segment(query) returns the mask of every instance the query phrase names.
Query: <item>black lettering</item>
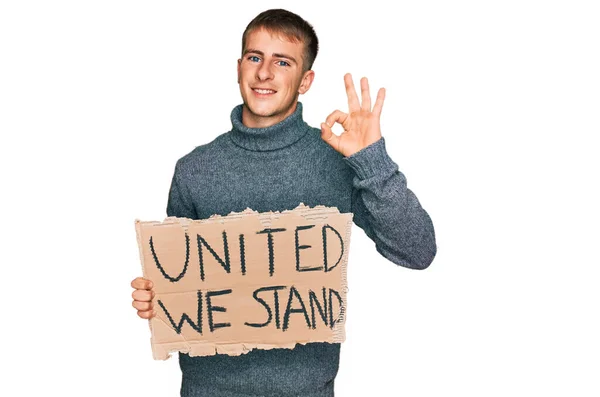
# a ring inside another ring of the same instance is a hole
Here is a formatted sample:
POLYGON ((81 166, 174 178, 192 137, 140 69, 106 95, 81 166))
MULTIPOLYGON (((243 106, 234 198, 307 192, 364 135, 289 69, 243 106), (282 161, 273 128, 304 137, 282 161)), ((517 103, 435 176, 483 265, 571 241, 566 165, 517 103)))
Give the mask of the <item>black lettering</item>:
POLYGON ((198 290, 197 293, 198 308, 197 310, 198 320, 196 325, 187 314, 184 312, 177 326, 174 321, 172 317, 160 299, 157 301, 159 305, 165 313, 168 319, 175 330, 177 334, 180 334, 184 321, 188 323, 194 330, 200 334, 202 334, 202 294, 200 290, 198 290))
POLYGON ((285 286, 272 286, 270 287, 263 287, 258 289, 254 291, 253 296, 255 300, 262 304, 265 308, 268 314, 268 320, 263 323, 252 323, 244 322, 247 326, 259 328, 267 326, 272 320, 272 312, 270 306, 261 298, 257 296, 261 292, 270 291, 274 291, 274 296, 275 316, 276 326, 279 330, 279 309, 278 294, 278 290, 285 289, 285 286))
POLYGON ((212 291, 208 291, 206 296, 207 302, 207 310, 210 330, 212 333, 216 329, 224 327, 229 327, 232 325, 229 323, 218 323, 214 324, 213 321, 213 314, 212 316, 213 311, 226 312, 226 308, 219 306, 213 306, 211 301, 211 297, 229 294, 233 291, 230 289, 226 290, 212 291))
POLYGON ((273 276, 274 270, 274 255, 273 238, 272 233, 281 232, 286 230, 285 228, 281 228, 275 229, 267 228, 265 229, 256 233, 259 234, 268 234, 268 239, 269 261, 269 272, 270 276, 273 276))
POLYGON ((329 291, 329 308, 330 328, 334 327, 335 323, 340 321, 340 318, 343 318, 344 310, 344 305, 341 297, 340 294, 336 291, 330 288, 329 291), (333 320, 333 304, 332 293, 336 295, 337 297, 340 309, 337 319, 333 320))
POLYGON ((344 245, 342 237, 336 229, 327 224, 322 227, 323 250, 324 260, 324 264, 325 272, 329 272, 337 266, 342 258, 344 251, 344 245), (335 232, 340 241, 341 246, 341 250, 340 255, 337 261, 333 267, 329 268, 328 269, 327 250, 327 236, 326 229, 330 229, 335 232))
POLYGON ((308 328, 311 329, 310 321, 306 308, 302 299, 300 295, 294 286, 291 286, 286 309, 284 316, 283 331, 287 330, 289 326, 289 317, 291 313, 304 313, 305 320, 308 328), (296 296, 302 308, 298 309, 293 309, 291 308, 293 296, 296 296))
POLYGON ((239 237, 240 253, 240 263, 242 275, 246 275, 245 258, 245 246, 244 235, 240 233, 239 237))
POLYGON ((186 257, 184 266, 182 271, 177 277, 173 277, 169 276, 161 265, 159 261, 156 253, 154 248, 153 239, 151 235, 149 242, 150 247, 153 258, 159 270, 164 277, 171 282, 176 282, 180 280, 185 274, 188 266, 189 261, 189 257, 190 245, 189 237, 186 232, 185 236, 186 244, 186 257))
POLYGON ((328 325, 327 316, 327 308, 326 289, 324 286, 322 290, 323 296, 323 305, 320 304, 316 296, 315 292, 309 289, 309 297, 311 312, 312 324, 312 328, 316 330, 316 322, 314 306, 316 304, 319 314, 326 326, 328 325))
POLYGON ((322 270, 323 268, 322 266, 312 267, 300 267, 300 250, 310 248, 312 247, 309 245, 299 245, 299 230, 305 230, 313 228, 316 225, 305 225, 301 226, 297 226, 295 232, 295 243, 296 265, 296 270, 299 272, 309 271, 322 270))
POLYGON ((226 232, 223 230, 223 245, 224 249, 225 261, 222 260, 219 256, 206 241, 205 239, 198 234, 197 237, 197 242, 199 255, 200 273, 202 281, 206 280, 205 279, 204 267, 203 252, 202 245, 204 245, 217 261, 220 263, 227 273, 230 273, 230 263, 226 232))

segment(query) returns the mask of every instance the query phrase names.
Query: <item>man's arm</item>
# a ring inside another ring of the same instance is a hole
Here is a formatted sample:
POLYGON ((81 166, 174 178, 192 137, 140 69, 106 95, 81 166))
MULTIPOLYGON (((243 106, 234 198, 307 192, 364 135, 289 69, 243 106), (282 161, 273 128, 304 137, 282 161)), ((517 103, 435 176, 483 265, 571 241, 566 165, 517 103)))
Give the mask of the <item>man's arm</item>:
POLYGON ((385 142, 382 137, 380 140, 344 159, 355 172, 353 183, 352 208, 355 223, 375 242, 377 251, 383 256, 396 264, 413 269, 425 269, 432 263, 437 251, 433 224, 427 212, 423 209, 414 193, 408 189, 405 176, 398 170, 398 166, 389 156, 385 147, 385 142))
POLYGON ((325 123, 321 123, 322 139, 343 155, 346 162, 356 172, 353 181, 352 208, 354 220, 376 244, 376 248, 382 255, 396 264, 415 269, 423 269, 429 266, 436 253, 436 246, 433 226, 429 216, 421 206, 417 198, 406 186, 406 179, 387 153, 380 127, 380 117, 385 97, 385 88, 379 89, 375 103, 372 107, 371 102, 368 80, 363 77, 360 85, 362 102, 358 97, 350 74, 345 74, 344 79, 348 102, 349 112, 335 111, 328 116, 325 123), (344 132, 338 136, 334 134, 331 129, 336 122, 342 125, 344 132))

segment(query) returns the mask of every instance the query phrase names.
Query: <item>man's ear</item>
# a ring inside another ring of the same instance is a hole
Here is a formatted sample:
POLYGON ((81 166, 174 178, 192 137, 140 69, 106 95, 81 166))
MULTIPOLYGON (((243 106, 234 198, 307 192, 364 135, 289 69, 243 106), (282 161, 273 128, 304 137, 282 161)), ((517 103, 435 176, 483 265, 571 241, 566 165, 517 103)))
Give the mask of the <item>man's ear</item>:
POLYGON ((300 85, 298 91, 299 94, 303 94, 307 92, 311 86, 314 79, 315 74, 313 70, 309 70, 305 72, 300 85))
POLYGON ((237 81, 238 85, 240 83, 241 67, 241 59, 238 59, 237 64, 237 81))

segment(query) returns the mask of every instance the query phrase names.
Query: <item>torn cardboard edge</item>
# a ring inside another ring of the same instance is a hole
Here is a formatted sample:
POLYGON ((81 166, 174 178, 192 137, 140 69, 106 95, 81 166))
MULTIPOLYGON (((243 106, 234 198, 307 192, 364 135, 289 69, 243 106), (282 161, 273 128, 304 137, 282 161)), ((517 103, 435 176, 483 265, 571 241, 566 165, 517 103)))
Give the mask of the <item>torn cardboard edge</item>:
POLYGON ((181 352, 192 356, 207 356, 219 354, 225 354, 233 356, 239 356, 248 353, 254 349, 270 350, 283 348, 292 349, 299 345, 305 345, 308 343, 315 343, 319 342, 330 343, 341 343, 345 341, 345 334, 330 341, 299 341, 281 344, 263 344, 241 343, 229 343, 223 344, 195 342, 186 342, 183 348, 181 342, 170 343, 157 345, 152 346, 154 360, 166 360, 170 358, 173 353, 181 352))
POLYGON ((167 360, 173 352, 181 352, 196 356, 220 354, 237 355, 245 354, 254 349, 294 348, 298 344, 303 344, 315 342, 340 343, 345 340, 345 321, 347 310, 347 268, 352 220, 353 213, 340 213, 336 207, 329 207, 318 205, 312 208, 300 203, 295 209, 291 210, 262 212, 262 213, 248 208, 240 212, 233 211, 225 216, 215 214, 206 219, 193 220, 188 218, 168 217, 162 222, 154 221, 141 221, 136 219, 136 233, 140 254, 143 276, 148 279, 147 265, 153 266, 146 262, 142 237, 142 227, 158 227, 179 225, 186 232, 195 225, 202 224, 228 224, 251 217, 257 217, 263 228, 268 228, 282 217, 288 214, 296 215, 307 221, 322 222, 330 216, 342 215, 346 217, 345 224, 345 234, 342 239, 346 244, 339 264, 340 268, 341 285, 340 292, 343 304, 329 336, 312 339, 302 338, 295 341, 272 343, 260 343, 239 341, 234 343, 227 342, 187 340, 182 334, 178 341, 157 343, 155 339, 157 322, 161 322, 168 325, 164 320, 156 317, 149 321, 152 336, 151 341, 154 360, 167 360))
MULTIPOLYGON (((258 216, 261 223, 264 227, 269 227, 273 221, 278 219, 283 215, 291 213, 298 215, 308 220, 314 220, 325 219, 330 215, 350 215, 350 224, 352 220, 353 213, 340 213, 336 207, 330 207, 319 205, 312 208, 307 206, 301 202, 296 208, 292 210, 261 212, 255 211, 248 207, 244 210, 240 212, 231 211, 228 215, 224 216, 217 214, 212 215, 208 218, 195 220, 189 218, 177 217, 166 217, 163 222, 157 221, 143 221, 136 219, 136 225, 141 224, 146 224, 154 226, 166 226, 176 224, 180 224, 185 230, 190 224, 223 223, 237 221, 245 217, 252 216, 258 216)), ((138 232, 138 242, 140 236, 138 232)))

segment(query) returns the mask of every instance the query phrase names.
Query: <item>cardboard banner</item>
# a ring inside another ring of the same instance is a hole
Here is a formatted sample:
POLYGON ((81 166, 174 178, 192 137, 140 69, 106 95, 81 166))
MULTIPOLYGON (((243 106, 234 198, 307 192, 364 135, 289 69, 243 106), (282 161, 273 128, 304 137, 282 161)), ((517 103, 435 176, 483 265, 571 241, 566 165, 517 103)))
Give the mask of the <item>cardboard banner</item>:
POLYGON ((195 356, 221 354, 240 355, 253 349, 292 348, 298 343, 319 342, 344 342, 347 286, 347 264, 353 213, 340 214, 338 209, 321 206, 310 208, 301 203, 296 209, 282 212, 259 213, 250 209, 225 216, 214 215, 203 220, 169 217, 163 222, 143 222, 136 219, 136 230, 144 277, 153 281, 155 295, 153 303, 156 316, 150 320, 153 359, 168 359, 171 352, 180 351, 195 356))

